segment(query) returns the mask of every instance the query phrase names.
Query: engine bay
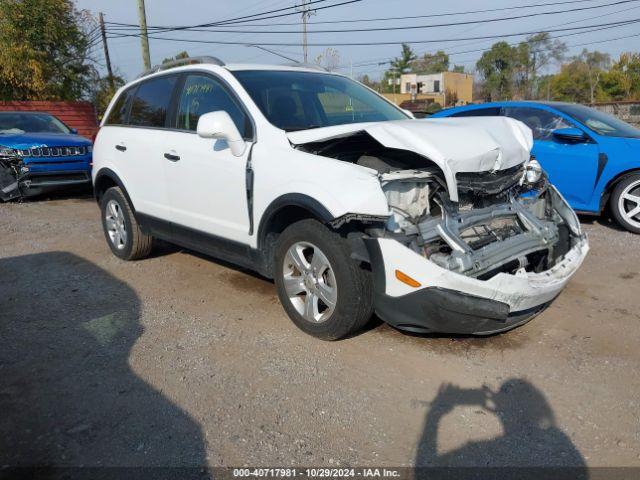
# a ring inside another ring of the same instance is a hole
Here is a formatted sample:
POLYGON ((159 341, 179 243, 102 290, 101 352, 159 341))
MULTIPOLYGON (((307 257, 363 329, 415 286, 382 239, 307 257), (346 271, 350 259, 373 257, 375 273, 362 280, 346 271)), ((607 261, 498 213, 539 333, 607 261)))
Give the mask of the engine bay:
POLYGON ((483 172, 460 172, 456 175, 458 202, 451 201, 442 170, 426 158, 414 152, 384 147, 364 131, 347 137, 311 143, 298 147, 309 153, 325 156, 376 170, 391 213, 384 227, 365 229, 368 236, 392 238, 445 269, 481 280, 487 280, 500 273, 523 274, 548 270, 561 261, 566 253, 583 237, 575 214, 548 181, 535 159, 525 164, 483 172))

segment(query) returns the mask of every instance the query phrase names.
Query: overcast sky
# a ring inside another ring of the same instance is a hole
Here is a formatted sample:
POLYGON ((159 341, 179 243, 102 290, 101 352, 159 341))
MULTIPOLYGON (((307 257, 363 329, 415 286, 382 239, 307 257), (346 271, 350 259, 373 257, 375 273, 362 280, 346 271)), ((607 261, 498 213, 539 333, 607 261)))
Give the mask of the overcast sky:
MULTIPOLYGON (((310 25, 308 30, 415 26, 529 15, 525 18, 489 23, 386 31, 335 33, 309 33, 309 43, 389 42, 406 41, 419 53, 443 49, 451 54, 451 64, 461 64, 471 71, 482 52, 473 51, 488 47, 499 39, 479 40, 460 40, 464 38, 499 35, 522 32, 603 24, 626 20, 640 19, 640 0, 585 0, 576 3, 463 15, 420 18, 416 16, 461 12, 556 2, 561 0, 491 0, 477 1, 449 0, 445 2, 410 0, 363 0, 352 4, 318 11, 309 22, 409 16, 414 18, 373 22, 310 25), (534 13, 600 6, 603 8, 538 16, 534 13), (454 40, 429 43, 412 43, 420 40, 454 40)), ((147 24, 160 26, 192 25, 229 19, 295 5, 295 0, 146 0, 147 24)), ((196 44, 150 39, 151 64, 159 63, 164 58, 185 50, 192 56, 207 54, 217 56, 227 62, 282 63, 287 61, 252 47, 237 45, 196 44)), ((583 48, 596 49, 610 53, 615 58, 623 51, 640 51, 640 23, 581 34, 577 30, 554 33, 559 36, 572 34, 561 38, 570 47, 569 54, 576 54, 583 48), (604 41, 635 34, 639 36, 611 41, 604 41)), ((195 32, 169 32, 161 35, 172 38, 261 43, 301 43, 302 33, 282 34, 195 32)), ((139 37, 109 38, 109 45, 112 63, 117 72, 130 79, 143 70, 139 37)), ((349 74, 351 65, 382 61, 398 55, 400 45, 336 46, 339 52, 343 73, 349 74)), ((137 4, 136 0, 76 0, 76 5, 97 15, 102 10, 107 22, 138 23, 137 4)), ((228 30, 301 30, 300 25, 264 27, 242 24, 228 30)), ((284 55, 302 60, 302 46, 270 46, 284 55)), ((387 67, 376 65, 352 67, 354 75, 366 73, 375 78, 387 67)), ((300 22, 299 14, 256 22, 260 24, 300 22)), ((313 59, 327 47, 309 46, 309 60, 313 59)), ((523 35, 504 38, 511 43, 521 40, 523 35)), ((319 2, 317 6, 340 3, 346 0, 319 2)), ((103 62, 102 48, 96 48, 96 58, 103 62)))

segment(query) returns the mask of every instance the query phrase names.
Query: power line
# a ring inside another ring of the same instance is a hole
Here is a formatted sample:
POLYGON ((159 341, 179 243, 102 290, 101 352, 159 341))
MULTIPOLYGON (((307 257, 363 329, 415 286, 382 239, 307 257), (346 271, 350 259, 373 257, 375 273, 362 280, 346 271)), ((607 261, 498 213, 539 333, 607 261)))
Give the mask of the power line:
MULTIPOLYGON (((538 31, 530 31, 493 35, 423 40, 378 41, 376 42, 342 42, 320 43, 310 43, 309 46, 323 47, 334 46, 370 46, 412 44, 439 43, 472 40, 479 40, 505 38, 514 36, 531 35, 539 33, 543 31, 549 33, 582 30, 600 27, 613 27, 622 26, 640 22, 640 18, 607 23, 556 29, 549 29, 538 31)), ((207 40, 161 37, 153 36, 148 37, 157 40, 170 41, 188 43, 198 43, 228 45, 245 45, 247 42, 235 42, 220 40, 207 40)), ((301 46, 301 44, 296 42, 259 42, 264 46, 301 46)), ((124 37, 129 35, 112 34, 113 38, 124 37)), ((565 36, 576 35, 581 33, 576 33, 564 35, 565 36)))
MULTIPOLYGON (((295 4, 294 6, 282 8, 240 17, 190 26, 182 26, 148 27, 156 30, 156 33, 161 33, 171 31, 175 31, 184 30, 192 28, 197 28, 214 26, 221 24, 242 23, 241 20, 253 17, 263 17, 256 20, 262 20, 284 16, 296 15, 300 12, 296 11, 268 17, 263 16, 269 14, 298 8, 295 4)), ((346 4, 358 2, 363 0, 350 0, 342 3, 314 8, 313 10, 317 10, 335 7, 346 4)), ((110 22, 109 25, 114 25, 132 27, 136 27, 136 25, 116 22, 110 22)), ((306 4, 309 5, 328 1, 330 0, 311 0, 306 4)))
MULTIPOLYGON (((548 26, 545 28, 551 28, 569 25, 607 16, 614 15, 639 8, 637 5, 633 7, 619 10, 602 15, 592 16, 568 22, 564 22, 548 26)), ((372 59, 360 61, 353 67, 370 66, 388 63, 391 61, 386 57, 380 57, 372 59)), ((483 47, 475 50, 469 50, 461 52, 445 52, 451 56, 466 53, 479 52, 483 52, 491 49, 483 47)), ((483 42, 472 42, 462 43, 458 45, 453 45, 452 48, 482 43, 483 42)), ((420 55, 428 52, 416 52, 420 55)), ((598 31, 599 29, 593 30, 598 31)))
MULTIPOLYGON (((312 30, 307 33, 355 33, 379 31, 409 30, 448 27, 475 24, 480 24, 491 23, 541 16, 555 15, 565 13, 605 8, 618 5, 637 2, 639 0, 616 0, 618 1, 600 5, 573 8, 569 9, 543 12, 535 12, 513 16, 475 20, 469 20, 456 22, 424 25, 395 26, 391 26, 363 28, 352 28, 348 30, 338 29, 312 30)), ((219 33, 263 34, 299 34, 299 30, 273 30, 269 31, 253 30, 233 30, 205 28, 185 28, 182 30, 193 31, 219 33)))

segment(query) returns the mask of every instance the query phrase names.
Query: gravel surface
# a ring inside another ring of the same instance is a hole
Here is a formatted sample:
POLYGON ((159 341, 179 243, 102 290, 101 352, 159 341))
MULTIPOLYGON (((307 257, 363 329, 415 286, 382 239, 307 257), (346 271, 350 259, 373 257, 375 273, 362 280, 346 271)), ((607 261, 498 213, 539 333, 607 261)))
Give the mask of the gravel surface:
POLYGON ((273 283, 215 260, 165 244, 156 245, 151 258, 126 264, 113 256, 105 243, 95 202, 89 196, 0 205, 0 465, 190 465, 229 466, 338 465, 343 466, 506 465, 640 466, 640 308, 640 239, 600 220, 582 219, 593 247, 583 266, 556 302, 544 313, 520 329, 488 338, 407 335, 374 320, 365 332, 334 344, 316 340, 297 330, 280 307, 273 283))

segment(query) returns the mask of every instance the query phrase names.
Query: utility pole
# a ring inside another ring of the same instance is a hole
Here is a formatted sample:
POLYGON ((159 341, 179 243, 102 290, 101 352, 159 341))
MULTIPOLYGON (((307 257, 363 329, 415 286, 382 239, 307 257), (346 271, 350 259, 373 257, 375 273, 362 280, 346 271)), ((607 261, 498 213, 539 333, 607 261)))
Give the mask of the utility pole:
POLYGON ((108 80, 112 91, 115 89, 112 67, 111 65, 106 35, 104 23, 103 13, 101 11, 99 14, 99 24, 101 32, 102 39, 107 69, 108 75, 108 80))
POLYGON ((310 16, 314 13, 310 10, 308 5, 311 0, 301 0, 299 8, 302 14, 303 34, 303 53, 304 63, 308 63, 308 58, 307 35, 307 22, 310 16))
POLYGON ((144 0, 138 0, 138 6, 139 18, 141 37, 141 43, 143 62, 145 69, 147 70, 151 68, 150 56, 148 38, 145 7, 144 0))

